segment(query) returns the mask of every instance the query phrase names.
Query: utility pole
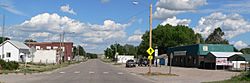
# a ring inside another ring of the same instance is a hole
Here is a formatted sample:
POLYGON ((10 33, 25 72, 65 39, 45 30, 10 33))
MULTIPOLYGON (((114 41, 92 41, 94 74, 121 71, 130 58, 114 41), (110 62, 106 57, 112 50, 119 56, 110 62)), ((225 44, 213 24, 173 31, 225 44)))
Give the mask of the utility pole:
POLYGON ((60 44, 59 53, 59 57, 58 61, 59 59, 59 64, 61 64, 61 60, 62 48, 62 39, 61 41, 62 37, 62 34, 60 34, 60 42, 59 40, 60 44))
POLYGON ((2 20, 3 18, 2 29, 2 56, 0 56, 0 60, 2 58, 3 60, 4 56, 4 47, 3 43, 5 39, 4 37, 4 33, 5 21, 5 15, 3 13, 2 18, 3 16, 2 20))
MULTIPOLYGON (((149 48, 152 48, 152 2, 150 5, 150 28, 149 37, 150 35, 149 42, 149 48)), ((152 59, 150 59, 149 62, 149 72, 147 73, 151 74, 151 69, 152 63, 152 59)), ((151 56, 151 55, 150 54, 150 56, 151 56)))

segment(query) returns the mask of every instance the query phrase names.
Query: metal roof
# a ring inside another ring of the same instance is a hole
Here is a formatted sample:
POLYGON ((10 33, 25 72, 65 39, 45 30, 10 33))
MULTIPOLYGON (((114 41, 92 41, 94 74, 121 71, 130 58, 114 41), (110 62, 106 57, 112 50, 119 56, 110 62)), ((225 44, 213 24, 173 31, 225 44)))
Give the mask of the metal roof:
POLYGON ((3 46, 1 45, 7 43, 8 42, 15 46, 16 48, 21 49, 30 49, 28 46, 21 42, 12 40, 7 40, 3 43, 0 45, 3 46))
POLYGON ((235 55, 234 55, 230 57, 229 56, 229 61, 250 61, 250 54, 237 54, 235 55))
POLYGON ((216 57, 228 57, 232 56, 236 54, 243 54, 240 52, 209 52, 216 57))

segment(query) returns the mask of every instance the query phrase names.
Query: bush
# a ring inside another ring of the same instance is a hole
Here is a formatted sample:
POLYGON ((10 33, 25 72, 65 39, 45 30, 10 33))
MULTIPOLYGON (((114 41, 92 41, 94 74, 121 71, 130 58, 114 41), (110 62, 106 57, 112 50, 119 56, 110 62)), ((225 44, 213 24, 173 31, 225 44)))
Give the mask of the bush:
POLYGON ((14 70, 18 69, 19 65, 19 63, 15 61, 11 61, 7 62, 1 59, 0 62, 0 68, 6 70, 14 70))

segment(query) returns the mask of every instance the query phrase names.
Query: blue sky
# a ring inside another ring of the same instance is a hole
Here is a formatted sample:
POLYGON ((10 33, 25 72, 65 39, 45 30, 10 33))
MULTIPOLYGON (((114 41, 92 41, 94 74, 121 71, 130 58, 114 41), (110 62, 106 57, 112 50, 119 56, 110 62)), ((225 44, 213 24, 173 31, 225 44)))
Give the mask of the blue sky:
POLYGON ((137 45, 140 43, 142 34, 149 29, 149 4, 153 2, 153 25, 154 29, 158 25, 170 24, 174 26, 179 25, 185 25, 193 28, 196 33, 201 33, 205 39, 216 27, 221 27, 225 34, 224 38, 228 39, 231 44, 235 45, 239 49, 247 46, 250 42, 249 35, 250 37, 250 24, 249 20, 250 14, 249 10, 250 8, 250 0, 151 0, 91 0, 28 0, 0 0, 0 14, 6 16, 6 30, 4 34, 14 40, 23 41, 26 39, 33 39, 42 42, 59 41, 59 35, 63 30, 65 33, 65 41, 73 41, 77 45, 82 45, 88 52, 103 53, 104 49, 115 42, 123 44, 127 43, 130 44, 137 45))

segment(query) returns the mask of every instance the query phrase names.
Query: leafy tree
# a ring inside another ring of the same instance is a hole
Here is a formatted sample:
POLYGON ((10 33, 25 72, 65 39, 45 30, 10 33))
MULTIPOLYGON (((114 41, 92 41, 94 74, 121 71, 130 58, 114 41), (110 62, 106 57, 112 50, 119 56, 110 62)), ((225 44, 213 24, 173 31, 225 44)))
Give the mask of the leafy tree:
POLYGON ((90 59, 94 59, 98 58, 98 55, 96 54, 91 53, 87 53, 87 57, 90 59))
POLYGON ((229 44, 228 40, 223 39, 222 37, 224 34, 224 32, 220 29, 222 28, 216 28, 213 33, 211 33, 205 41, 205 43, 210 44, 229 44))
MULTIPOLYGON (((183 45, 196 44, 199 39, 199 42, 197 43, 201 43, 203 42, 203 38, 199 35, 201 34, 195 34, 193 30, 190 28, 186 26, 182 26, 180 25, 176 26, 172 26, 168 24, 166 25, 159 25, 154 29, 152 31, 152 48, 156 48, 154 47, 158 46, 159 50, 159 54, 161 54, 160 52, 164 52, 165 48, 168 47, 182 46, 183 45)), ((146 51, 149 47, 149 32, 147 31, 143 34, 142 39, 142 41, 139 46, 138 49, 138 54, 141 55, 147 55, 146 51)))
POLYGON ((86 53, 83 47, 79 45, 78 46, 74 46, 73 49, 73 55, 75 56, 79 55, 80 56, 86 56, 86 53))
POLYGON ((4 37, 0 37, 0 43, 4 42, 4 41, 9 40, 11 39, 7 37, 2 38, 4 37), (4 40, 3 42, 3 38, 4 40))
POLYGON ((244 54, 250 54, 250 48, 244 48, 239 51, 242 52, 244 54))
POLYGON ((27 43, 28 42, 38 42, 32 39, 27 39, 23 42, 27 43))
POLYGON ((132 45, 126 44, 123 46, 119 44, 114 44, 110 45, 110 46, 108 49, 107 47, 105 51, 104 49, 105 56, 111 58, 111 59, 115 59, 115 56, 116 52, 120 55, 132 55, 137 56, 137 50, 138 48, 132 45))

